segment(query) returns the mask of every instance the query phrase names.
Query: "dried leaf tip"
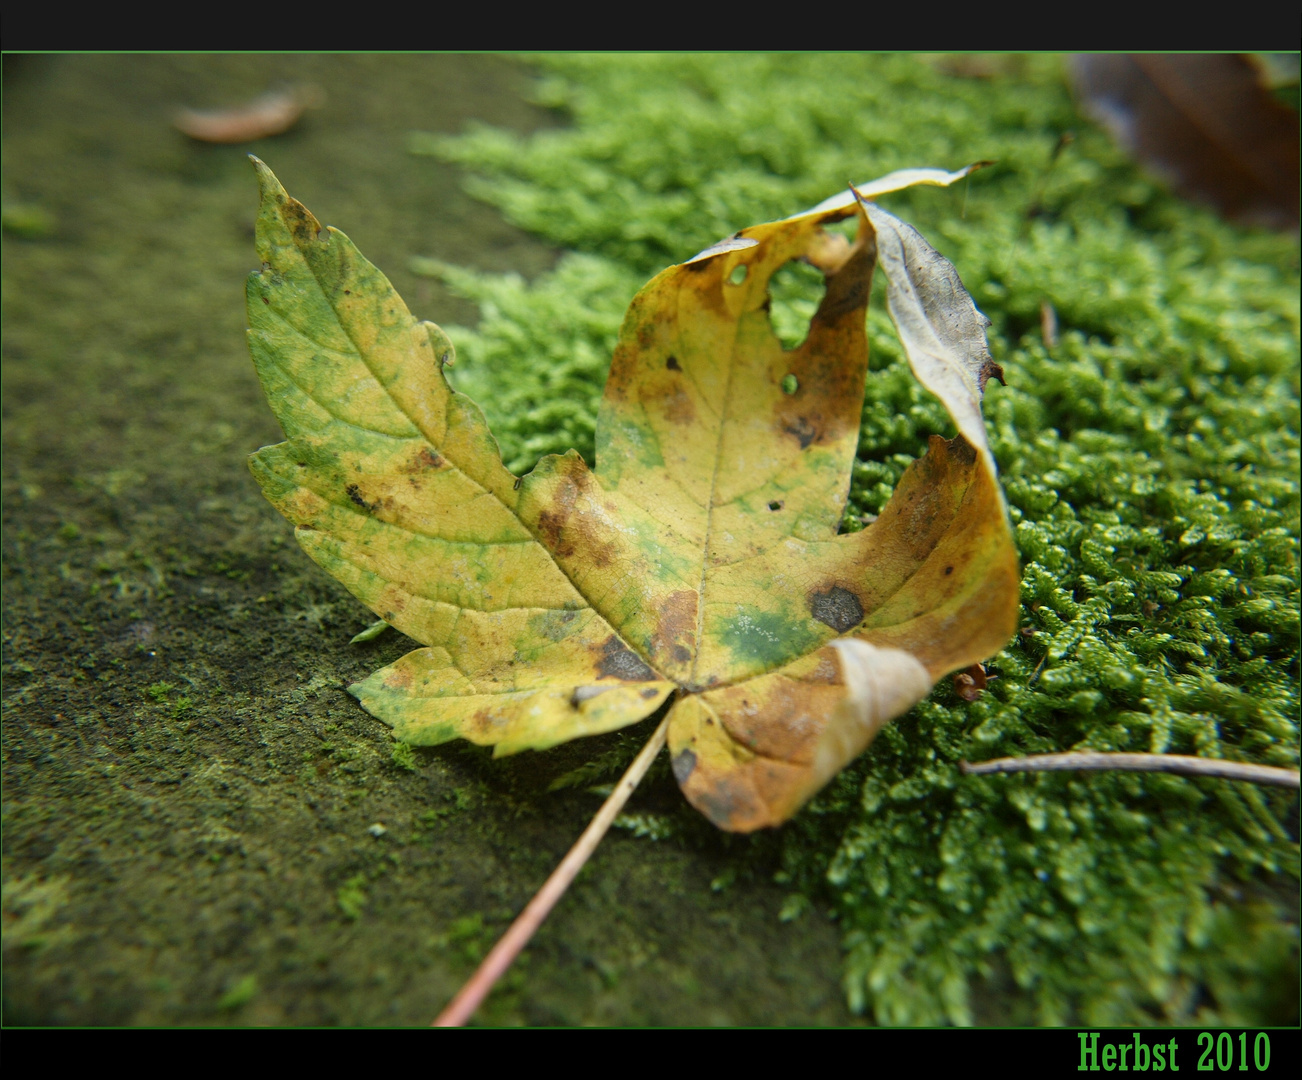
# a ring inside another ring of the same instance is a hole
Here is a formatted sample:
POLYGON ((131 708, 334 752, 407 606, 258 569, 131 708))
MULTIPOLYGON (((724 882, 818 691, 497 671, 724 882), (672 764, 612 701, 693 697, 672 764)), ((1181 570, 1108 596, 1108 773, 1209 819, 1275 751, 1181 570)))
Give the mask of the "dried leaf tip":
POLYGON ((981 410, 981 401, 987 380, 993 376, 1003 382, 1002 368, 991 359, 985 332, 991 321, 977 309, 953 265, 931 246, 919 232, 856 192, 860 204, 876 231, 879 264, 887 279, 887 304, 913 372, 922 384, 939 398, 954 419, 960 433, 983 456, 993 473, 994 467, 981 410))
POLYGON ((860 185, 849 184, 850 190, 830 197, 796 217, 827 212, 852 206, 856 199, 874 199, 880 196, 915 186, 949 186, 976 171, 996 163, 989 160, 983 160, 968 165, 956 171, 948 171, 937 168, 922 168, 899 170, 860 185))

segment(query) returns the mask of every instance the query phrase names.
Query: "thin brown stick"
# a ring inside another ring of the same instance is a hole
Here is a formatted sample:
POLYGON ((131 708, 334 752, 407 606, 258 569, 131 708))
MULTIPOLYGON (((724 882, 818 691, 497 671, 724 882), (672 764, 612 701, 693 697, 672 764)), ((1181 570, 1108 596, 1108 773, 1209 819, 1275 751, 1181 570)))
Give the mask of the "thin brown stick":
POLYGON ((1160 772, 1193 776, 1207 776, 1294 788, 1299 788, 1299 772, 1290 769, 1200 757, 1158 754, 1077 752, 996 759, 978 763, 960 762, 960 771, 966 775, 977 775, 1034 771, 1102 771, 1107 770, 1160 772))
POLYGON ((637 786, 667 739, 668 719, 666 715, 573 847, 449 1004, 430 1025, 439 1027, 462 1026, 469 1020, 500 977, 505 973, 573 881, 637 786))

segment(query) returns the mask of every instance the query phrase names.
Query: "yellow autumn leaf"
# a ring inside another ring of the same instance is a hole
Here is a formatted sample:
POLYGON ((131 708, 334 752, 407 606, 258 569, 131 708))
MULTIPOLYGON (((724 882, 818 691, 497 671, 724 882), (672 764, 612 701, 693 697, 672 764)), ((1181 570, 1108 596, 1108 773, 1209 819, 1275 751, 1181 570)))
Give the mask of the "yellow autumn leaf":
POLYGON ((524 478, 509 474, 479 409, 442 376, 453 347, 438 326, 416 321, 385 277, 338 230, 323 229, 255 158, 262 194, 256 239, 263 266, 248 282, 250 352, 288 441, 253 454, 252 468, 268 497, 295 525, 303 548, 383 619, 425 646, 350 688, 363 706, 411 744, 432 745, 460 737, 509 753, 621 728, 654 713, 672 696, 668 732, 674 772, 687 798, 721 828, 744 831, 782 822, 945 675, 1001 649, 1015 628, 1018 574, 1007 518, 980 416, 980 393, 992 372, 980 316, 951 267, 911 229, 864 198, 914 183, 947 183, 964 174, 912 169, 778 222, 753 226, 654 278, 635 298, 624 321, 599 414, 595 469, 575 453, 545 458, 524 478), (865 316, 872 273, 879 263, 887 275, 888 302, 915 372, 955 416, 958 436, 932 439, 928 453, 908 469, 878 520, 861 532, 839 535, 857 443, 867 367, 865 316), (805 259, 825 273, 827 290, 803 344, 785 352, 768 324, 768 281, 792 259, 805 259), (853 242, 823 227, 849 217, 858 220, 853 242))

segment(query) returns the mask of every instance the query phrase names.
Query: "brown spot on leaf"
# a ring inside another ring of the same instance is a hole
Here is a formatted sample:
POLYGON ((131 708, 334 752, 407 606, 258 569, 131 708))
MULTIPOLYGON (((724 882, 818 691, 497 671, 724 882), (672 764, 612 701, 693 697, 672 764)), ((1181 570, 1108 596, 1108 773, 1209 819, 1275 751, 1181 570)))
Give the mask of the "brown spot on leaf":
POLYGON ((297 242, 301 244, 315 239, 321 234, 321 227, 316 218, 299 202, 292 198, 288 198, 281 204, 286 223, 297 242))
POLYGON ((675 371, 681 371, 682 369, 677 359, 674 355, 670 355, 666 361, 666 368, 675 371))
POLYGON ((655 687, 648 687, 639 693, 643 699, 649 700, 657 696, 659 692, 655 687))
POLYGON ((368 502, 362 494, 357 484, 347 484, 345 491, 351 501, 358 506, 368 512, 373 512, 375 504, 368 502))
POLYGON ((663 406, 665 415, 668 420, 676 424, 685 425, 693 423, 696 417, 695 407, 691 398, 681 387, 676 387, 674 392, 666 396, 663 406))
POLYGON ((481 708, 474 713, 468 726, 471 731, 477 731, 480 735, 485 735, 494 730, 496 726, 495 719, 491 711, 486 708, 481 708))
POLYGON ((389 672, 384 679, 385 688, 391 690, 405 690, 409 689, 413 681, 412 671, 407 666, 399 666, 389 672))
POLYGON ((551 501, 551 508, 539 512, 537 527, 540 537, 549 550, 559 557, 568 558, 574 554, 575 546, 570 537, 565 536, 566 528, 573 513, 578 493, 578 488, 570 477, 566 477, 558 486, 551 501))
POLYGON ((689 662, 695 647, 695 634, 697 618, 698 594, 695 590, 685 589, 675 591, 665 598, 660 610, 655 631, 650 642, 652 658, 667 655, 680 664, 689 662))
POLYGON ((783 429, 785 433, 792 435, 797 439, 802 449, 806 448, 816 439, 817 431, 807 418, 802 416, 797 418, 783 429))
POLYGON ((737 773, 721 775, 714 773, 704 775, 698 770, 689 783, 683 785, 683 790, 690 802, 717 826, 730 831, 747 832, 776 823, 760 789, 773 786, 765 774, 773 771, 767 763, 753 762, 737 773))
POLYGON ((561 512, 542 511, 539 515, 537 528, 547 548, 559 557, 565 558, 574 554, 574 546, 562 539, 565 525, 568 515, 561 512))
POLYGON ((639 682, 656 679, 656 674, 640 657, 621 642, 615 635, 611 635, 602 645, 602 652, 596 666, 600 678, 617 678, 623 681, 639 682))
POLYGON ((405 467, 406 472, 412 473, 441 468, 445 460, 431 447, 422 447, 405 467))
POLYGON ((600 514, 588 509, 591 504, 589 493, 592 486, 592 477, 581 457, 572 452, 555 463, 556 470, 561 474, 548 502, 548 508, 539 512, 536 527, 538 537, 556 557, 563 559, 581 556, 589 566, 600 568, 611 565, 619 558, 619 549, 609 525, 600 514))
POLYGON ((859 624, 864 619, 864 610, 860 599, 852 592, 840 586, 832 586, 825 592, 815 592, 810 594, 809 603, 812 616, 840 633, 846 632, 859 624))

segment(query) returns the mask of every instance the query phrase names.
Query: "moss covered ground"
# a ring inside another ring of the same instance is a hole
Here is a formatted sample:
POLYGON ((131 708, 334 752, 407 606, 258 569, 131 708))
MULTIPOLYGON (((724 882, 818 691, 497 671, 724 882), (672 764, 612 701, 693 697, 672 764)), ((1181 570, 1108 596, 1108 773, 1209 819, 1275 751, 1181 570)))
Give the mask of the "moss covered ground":
MULTIPOLYGON (((571 117, 571 125, 525 137, 486 127, 456 138, 413 138, 413 149, 476 170, 470 189, 522 227, 573 252, 536 281, 414 262, 483 307, 484 322, 460 336, 460 385, 482 400, 515 468, 527 468, 538 454, 576 445, 590 455, 595 399, 623 306, 643 279, 745 224, 795 212, 845 185, 904 167, 996 160, 957 190, 919 189, 883 200, 951 258, 992 323, 991 345, 1008 383, 989 389, 985 407, 1023 561, 1023 631, 990 665, 999 680, 973 705, 942 688, 895 727, 781 838, 792 912, 830 899, 848 945, 845 988, 852 1006, 886 1024, 983 1020, 977 984, 995 982, 1016 1019, 1043 1023, 1250 1022, 1297 1017, 1297 803, 1290 793, 1167 777, 1047 775, 960 780, 957 761, 1077 748, 1197 754, 1296 766, 1298 750, 1298 240, 1236 230, 1163 192, 1075 111, 1060 58, 772 57, 550 58, 539 98, 571 117)), ((953 426, 939 404, 913 380, 880 302, 869 315, 872 371, 846 528, 879 511, 906 464, 953 426)), ((794 345, 819 298, 818 274, 793 270, 774 292, 774 327, 794 345)))
MULTIPOLYGON (((308 561, 244 469, 246 452, 279 438, 243 347, 242 278, 252 266, 252 149, 325 221, 340 226, 393 280, 417 315, 451 327, 460 354, 452 379, 483 404, 512 469, 573 445, 591 459, 596 402, 624 305, 646 278, 741 226, 809 207, 833 191, 898 167, 998 160, 958 189, 923 189, 884 200, 952 259, 986 315, 1008 386, 991 385, 985 407, 1023 558, 1023 632, 989 666, 1000 677, 971 705, 942 684, 784 830, 744 839, 717 834, 685 805, 661 766, 483 1015, 496 1023, 1297 1023, 1297 802, 1291 793, 1161 775, 960 777, 957 761, 1078 747, 1195 753, 1296 767, 1298 756, 1298 239, 1236 229, 1162 191, 1075 111, 1057 58, 778 57, 552 57, 525 64, 488 57, 44 57, 4 58, 4 254, 4 1022, 377 1024, 426 1022, 566 849, 643 729, 496 762, 471 747, 410 750, 359 709, 342 687, 411 647, 393 633, 349 647, 371 616, 308 561), (168 108, 247 100, 279 78, 317 81, 329 100, 290 135, 245 147, 199 147, 168 129, 168 108), (1057 312, 1058 339, 1042 334, 1042 305, 1057 312)), ((909 374, 878 295, 869 319, 872 369, 847 529, 878 511, 904 467, 949 420, 909 374)), ((793 268, 774 295, 778 333, 798 340, 818 286, 793 268)))

